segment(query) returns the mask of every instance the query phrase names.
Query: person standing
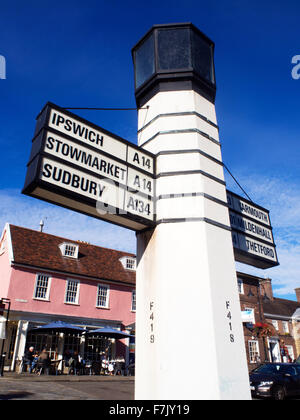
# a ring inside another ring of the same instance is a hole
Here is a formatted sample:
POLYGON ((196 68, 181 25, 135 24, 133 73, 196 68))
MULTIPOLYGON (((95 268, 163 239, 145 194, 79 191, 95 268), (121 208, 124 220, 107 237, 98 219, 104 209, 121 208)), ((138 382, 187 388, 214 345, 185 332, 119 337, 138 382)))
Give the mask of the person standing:
POLYGON ((39 357, 39 361, 41 365, 41 368, 39 373, 40 375, 42 371, 48 375, 49 375, 49 371, 51 362, 49 355, 46 349, 45 350, 44 348, 39 357))
POLYGON ((39 357, 39 355, 36 351, 34 355, 33 354, 33 359, 31 365, 31 371, 34 372, 35 372, 36 367, 37 368, 39 357))
POLYGON ((27 370, 27 366, 29 366, 29 373, 33 372, 32 371, 32 363, 34 359, 34 347, 32 346, 27 350, 25 351, 24 358, 24 363, 27 370))

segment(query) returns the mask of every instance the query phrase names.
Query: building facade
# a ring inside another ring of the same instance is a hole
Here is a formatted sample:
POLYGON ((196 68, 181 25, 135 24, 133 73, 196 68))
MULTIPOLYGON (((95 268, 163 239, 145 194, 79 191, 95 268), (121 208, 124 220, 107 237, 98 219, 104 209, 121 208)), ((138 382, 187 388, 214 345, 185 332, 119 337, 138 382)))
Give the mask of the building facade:
POLYGON ((262 298, 260 292, 260 279, 243 273, 238 272, 237 275, 238 287, 242 314, 242 318, 246 351, 249 371, 259 364, 261 360, 268 360, 265 339, 254 332, 254 325, 265 322, 263 310, 262 298))
POLYGON ((272 362, 287 362, 295 360, 300 354, 299 338, 300 336, 300 299, 296 292, 297 301, 293 301, 274 297, 272 287, 271 279, 266 279, 238 272, 237 274, 244 332, 245 344, 249 370, 252 370, 261 362, 267 361, 272 362))
MULTIPOLYGON (((132 333, 135 328, 136 295, 135 290, 135 255, 67 239, 42 232, 6 224, 0 240, 0 298, 9 299, 11 304, 4 350, 6 354, 6 369, 17 369, 26 348, 33 346, 39 351, 46 347, 54 359, 63 357, 64 352, 76 350, 86 358, 97 361, 108 343, 98 337, 83 338, 79 333, 49 335, 36 334, 34 328, 58 320, 90 330, 102 327, 110 327, 132 333)), ((296 359, 300 353, 300 288, 296 290, 297 302, 274 297, 271 280, 237 272, 237 277, 242 317, 245 345, 249 370, 253 370, 262 361, 288 361, 296 359)), ((121 356, 128 362, 134 354, 134 339, 110 340, 110 358, 121 356)))
POLYGON ((269 354, 269 360, 273 362, 287 362, 296 359, 299 355, 296 341, 297 327, 293 323, 293 316, 297 309, 300 308, 300 302, 273 297, 272 285, 270 279, 266 279, 261 282, 261 293, 263 296, 263 301, 264 315, 267 322, 272 325, 275 331, 274 335, 268 338, 269 354))
MULTIPOLYGON (((85 339, 78 334, 57 334, 53 336, 37 334, 33 328, 58 320, 90 330, 105 327, 126 331, 126 326, 135 322, 135 256, 130 254, 63 238, 37 231, 7 224, 4 229, 0 242, 0 298, 10 299, 10 312, 4 350, 6 354, 6 368, 13 370, 18 366, 26 348, 32 345, 39 351, 46 346, 52 359, 61 358, 65 351, 77 351, 91 360, 98 360, 102 351, 109 345, 105 340, 91 336, 85 339)), ((129 338, 121 340, 109 340, 110 357, 124 356, 127 361, 129 357, 129 338)))

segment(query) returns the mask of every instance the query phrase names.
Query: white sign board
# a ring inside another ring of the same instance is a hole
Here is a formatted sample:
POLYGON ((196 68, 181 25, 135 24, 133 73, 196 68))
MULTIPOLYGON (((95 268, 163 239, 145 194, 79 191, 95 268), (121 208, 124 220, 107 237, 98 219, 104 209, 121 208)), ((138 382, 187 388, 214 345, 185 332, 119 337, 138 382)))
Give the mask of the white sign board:
MULTIPOLYGON (((154 181, 153 177, 131 167, 126 164, 116 160, 108 156, 98 152, 93 149, 88 149, 83 145, 74 143, 73 141, 47 130, 44 134, 42 130, 40 137, 34 141, 39 142, 39 150, 60 160, 67 164, 69 163, 81 169, 91 172, 96 176, 104 177, 118 184, 129 187, 131 191, 140 192, 153 197, 154 193, 154 181)), ((34 154, 36 148, 34 148, 34 154)))
POLYGON ((42 127, 49 127, 56 132, 64 134, 64 137, 70 138, 72 141, 76 140, 86 146, 94 147, 97 150, 119 159, 136 167, 143 170, 148 173, 153 175, 155 170, 154 166, 155 162, 155 156, 144 150, 142 151, 136 146, 98 126, 95 125, 68 111, 62 109, 53 104, 48 103, 43 109, 37 118, 37 124, 35 134, 36 136, 42 127))
POLYGON ((254 323, 252 322, 254 322, 254 318, 253 311, 251 310, 243 310, 245 311, 241 311, 242 318, 242 322, 254 323))
POLYGON ((268 211, 260 206, 243 198, 232 192, 227 191, 227 197, 229 209, 229 213, 234 251, 236 261, 262 268, 269 268, 278 265, 277 255, 268 211))
POLYGON ((228 204, 231 209, 245 216, 255 220, 266 225, 270 226, 270 223, 268 211, 255 204, 248 201, 239 196, 234 193, 227 191, 228 204))
POLYGON ((261 239, 274 245, 272 230, 271 229, 259 224, 236 213, 229 211, 230 221, 232 228, 254 236, 259 239, 261 239))
POLYGON ((79 117, 52 104, 48 103, 38 117, 23 193, 43 199, 135 230, 142 230, 153 225, 155 220, 155 210, 154 206, 155 198, 155 156, 148 152, 140 149, 117 136, 79 117))
POLYGON ((233 246, 235 248, 253 256, 265 259, 269 262, 273 263, 278 266, 277 261, 276 251, 274 246, 268 245, 262 242, 245 235, 236 232, 232 232, 233 246))

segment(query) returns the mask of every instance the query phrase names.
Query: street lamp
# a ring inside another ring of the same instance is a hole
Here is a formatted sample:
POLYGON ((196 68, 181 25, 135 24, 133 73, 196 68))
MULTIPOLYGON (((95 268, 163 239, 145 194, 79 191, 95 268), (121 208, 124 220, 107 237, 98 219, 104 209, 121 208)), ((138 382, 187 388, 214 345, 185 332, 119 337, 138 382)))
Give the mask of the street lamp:
POLYGON ((135 94, 138 107, 143 106, 152 96, 161 91, 188 90, 194 90, 213 103, 215 102, 216 88, 213 54, 214 54, 214 43, 196 27, 190 23, 154 25, 137 44, 133 47, 132 52, 135 74, 135 94))

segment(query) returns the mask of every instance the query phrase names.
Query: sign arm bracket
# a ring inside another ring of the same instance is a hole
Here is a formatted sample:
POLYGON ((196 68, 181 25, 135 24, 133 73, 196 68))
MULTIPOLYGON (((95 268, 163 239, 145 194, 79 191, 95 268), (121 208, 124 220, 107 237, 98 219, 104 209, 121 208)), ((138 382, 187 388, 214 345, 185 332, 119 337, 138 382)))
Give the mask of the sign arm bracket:
POLYGON ((225 169, 226 169, 229 174, 233 179, 239 187, 244 193, 251 202, 253 202, 253 201, 237 180, 233 175, 229 169, 225 164, 223 161, 223 165, 225 169))

